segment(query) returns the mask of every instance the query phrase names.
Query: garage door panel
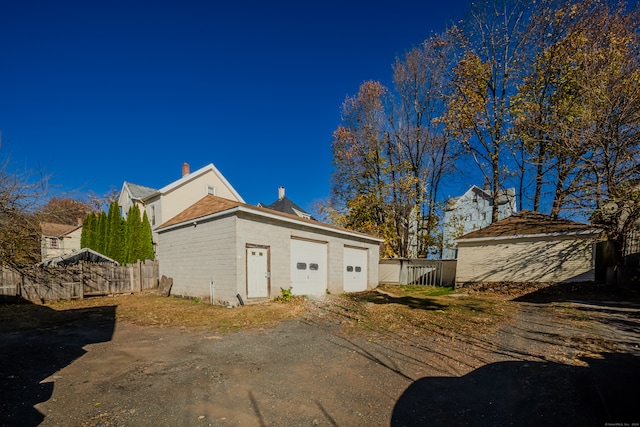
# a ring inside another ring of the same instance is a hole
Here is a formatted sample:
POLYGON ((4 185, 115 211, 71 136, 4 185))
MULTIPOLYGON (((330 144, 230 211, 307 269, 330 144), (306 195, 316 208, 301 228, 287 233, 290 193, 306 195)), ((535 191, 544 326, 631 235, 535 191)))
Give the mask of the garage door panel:
POLYGON ((293 239, 291 241, 291 291, 295 295, 322 294, 326 292, 327 286, 327 245, 324 243, 293 239))
POLYGON ((344 247, 344 257, 343 284, 344 292, 359 292, 367 289, 368 259, 368 254, 367 250, 354 248, 344 247))

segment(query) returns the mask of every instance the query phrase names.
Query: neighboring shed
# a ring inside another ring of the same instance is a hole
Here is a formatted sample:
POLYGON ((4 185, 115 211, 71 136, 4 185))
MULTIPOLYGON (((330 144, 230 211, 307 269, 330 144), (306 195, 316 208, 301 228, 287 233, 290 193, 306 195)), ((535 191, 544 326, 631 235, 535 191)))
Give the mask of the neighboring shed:
POLYGON ((60 266, 73 265, 81 261, 96 263, 105 263, 118 265, 118 262, 100 253, 88 248, 83 248, 67 254, 46 260, 38 264, 40 266, 60 266))
POLYGON ((522 211, 479 230, 467 234, 458 239, 458 259, 456 277, 456 286, 489 282, 579 282, 595 280, 595 264, 596 244, 600 237, 602 231, 590 225, 562 219, 556 219, 538 212, 522 211))
POLYGON ((378 262, 381 239, 308 219, 211 195, 208 195, 158 228, 158 257, 160 274, 173 278, 172 294, 200 298, 214 303, 237 305, 241 299, 245 301, 273 298, 281 294, 281 289, 290 289, 296 295, 350 292, 375 288, 378 283, 378 262))

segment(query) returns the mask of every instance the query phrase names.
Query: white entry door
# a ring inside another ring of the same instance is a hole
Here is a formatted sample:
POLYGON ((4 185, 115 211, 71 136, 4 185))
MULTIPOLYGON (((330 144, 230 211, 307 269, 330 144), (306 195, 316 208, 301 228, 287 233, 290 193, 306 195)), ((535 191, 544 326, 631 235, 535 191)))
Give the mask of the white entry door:
POLYGON ((269 279, 268 256, 268 248, 247 248, 247 298, 264 298, 268 297, 268 283, 269 279))
POLYGON ((291 287, 293 295, 300 295, 325 294, 327 287, 327 273, 328 269, 327 260, 327 243, 293 239, 291 241, 291 287))
POLYGON ((368 251, 365 249, 361 249, 345 247, 344 250, 344 261, 343 280, 344 292, 359 292, 367 289, 368 255, 368 251))

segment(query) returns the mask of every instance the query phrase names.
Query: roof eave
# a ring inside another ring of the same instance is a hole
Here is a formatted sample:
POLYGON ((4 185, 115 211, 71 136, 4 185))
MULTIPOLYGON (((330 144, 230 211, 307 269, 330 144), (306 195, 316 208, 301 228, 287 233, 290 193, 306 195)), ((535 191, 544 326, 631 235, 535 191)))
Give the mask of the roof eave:
POLYGON ((584 230, 561 232, 529 234, 522 234, 506 236, 492 236, 472 238, 465 238, 455 239, 456 243, 471 243, 487 241, 492 241, 513 240, 527 238, 554 237, 577 235, 601 234, 603 230, 599 229, 590 229, 588 230, 584 230))
POLYGON ((308 221, 300 220, 279 215, 247 208, 243 206, 238 206, 204 216, 183 221, 179 223, 173 224, 163 228, 155 229, 160 233, 187 225, 209 220, 224 216, 241 212, 288 223, 310 227, 353 237, 374 241, 380 243, 384 242, 384 240, 376 237, 354 232, 344 229, 339 229, 324 225, 321 223, 312 223, 308 221))

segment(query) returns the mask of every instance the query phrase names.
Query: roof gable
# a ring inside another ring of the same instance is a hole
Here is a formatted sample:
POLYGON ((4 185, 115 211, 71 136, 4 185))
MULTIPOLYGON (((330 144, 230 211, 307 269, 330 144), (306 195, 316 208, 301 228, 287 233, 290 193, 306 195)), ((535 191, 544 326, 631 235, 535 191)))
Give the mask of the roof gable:
POLYGON ((130 201, 142 201, 151 196, 157 193, 158 190, 152 188, 139 185, 135 184, 125 181, 119 194, 118 201, 119 206, 124 206, 130 201), (128 200, 124 197, 128 195, 128 200))
POLYGON ((546 235, 562 233, 565 234, 571 234, 580 232, 599 231, 597 227, 564 219, 556 218, 534 211, 525 210, 514 214, 504 219, 497 221, 482 229, 468 233, 456 240, 460 241, 468 239, 493 238, 522 236, 533 235, 546 235))
MULTIPOLYGON (((453 210, 457 208, 461 202, 467 203, 473 199, 473 194, 474 194, 487 200, 492 200, 492 192, 489 190, 485 190, 473 184, 463 195, 457 197, 453 197, 448 200, 446 210, 453 210)), ((507 204, 515 201, 515 188, 498 189, 498 204, 501 205, 507 204)))
POLYGON ((211 162, 210 164, 193 172, 188 174, 177 180, 161 188, 157 193, 164 194, 170 192, 186 183, 199 177, 209 172, 213 172, 217 177, 239 201, 244 203, 244 199, 239 194, 227 180, 211 162))

